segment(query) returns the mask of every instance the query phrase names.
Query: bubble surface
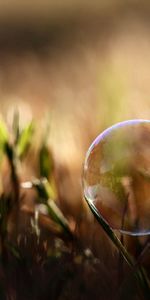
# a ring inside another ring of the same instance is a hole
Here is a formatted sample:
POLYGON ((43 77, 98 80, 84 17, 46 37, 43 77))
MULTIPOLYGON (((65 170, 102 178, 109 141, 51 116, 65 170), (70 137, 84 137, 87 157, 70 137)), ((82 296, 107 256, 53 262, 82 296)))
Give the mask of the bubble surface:
POLYGON ((150 120, 129 120, 117 124, 107 129, 96 138, 87 152, 84 165, 83 180, 84 195, 89 204, 94 205, 98 212, 112 228, 126 234, 135 235, 145 235, 150 234, 150 120))

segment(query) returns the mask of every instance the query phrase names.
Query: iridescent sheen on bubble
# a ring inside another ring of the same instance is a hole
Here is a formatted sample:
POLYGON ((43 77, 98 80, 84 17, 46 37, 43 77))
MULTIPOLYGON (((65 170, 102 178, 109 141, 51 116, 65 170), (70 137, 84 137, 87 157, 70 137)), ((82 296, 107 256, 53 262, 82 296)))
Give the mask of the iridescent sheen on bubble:
POLYGON ((150 120, 130 120, 115 125, 109 128, 97 137, 90 147, 87 153, 84 166, 83 187, 84 185, 84 195, 87 201, 94 204, 98 211, 109 224, 112 228, 127 234, 140 235, 150 234, 150 120))

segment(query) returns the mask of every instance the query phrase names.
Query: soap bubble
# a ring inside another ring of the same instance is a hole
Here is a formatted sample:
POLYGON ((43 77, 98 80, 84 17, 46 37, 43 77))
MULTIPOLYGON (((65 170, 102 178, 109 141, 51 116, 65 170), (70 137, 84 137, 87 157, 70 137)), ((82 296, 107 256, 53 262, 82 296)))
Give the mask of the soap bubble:
POLYGON ((83 180, 84 196, 88 203, 96 208, 98 212, 105 220, 109 224, 112 229, 117 230, 125 234, 134 235, 145 235, 150 234, 150 120, 129 120, 117 124, 107 129, 94 140, 87 153, 84 165, 83 180))

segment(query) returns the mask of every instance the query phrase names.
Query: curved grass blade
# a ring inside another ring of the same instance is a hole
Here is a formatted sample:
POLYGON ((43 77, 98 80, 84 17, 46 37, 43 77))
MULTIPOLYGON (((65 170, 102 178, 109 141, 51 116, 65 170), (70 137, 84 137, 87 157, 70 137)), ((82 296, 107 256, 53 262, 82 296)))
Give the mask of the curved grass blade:
POLYGON ((38 192, 39 196, 42 201, 47 207, 49 215, 52 219, 54 221, 61 226, 61 227, 72 240, 73 236, 73 235, 70 229, 68 222, 63 214, 55 202, 51 197, 51 191, 49 182, 45 179, 42 180, 36 179, 34 181, 22 183, 22 187, 29 188, 30 188, 34 187, 38 192))
MULTIPOLYGON (((109 238, 117 248, 120 252, 126 261, 128 265, 132 268, 134 268, 135 264, 134 260, 133 259, 128 252, 119 239, 113 231, 109 225, 104 219, 93 204, 94 203, 90 202, 85 198, 86 201, 92 212, 103 229, 106 233, 109 238)), ((145 298, 146 299, 148 300, 150 295, 150 291, 149 282, 145 273, 145 272, 142 267, 139 267, 136 271, 135 275, 139 282, 143 290, 143 291, 145 298)))

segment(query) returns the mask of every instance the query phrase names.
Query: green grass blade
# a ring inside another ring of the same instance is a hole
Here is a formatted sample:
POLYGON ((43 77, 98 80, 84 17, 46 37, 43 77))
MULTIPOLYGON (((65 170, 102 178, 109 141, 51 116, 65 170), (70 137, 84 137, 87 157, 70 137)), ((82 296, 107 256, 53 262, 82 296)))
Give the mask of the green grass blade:
POLYGON ((43 177, 44 177, 48 179, 51 174, 52 171, 54 166, 53 159, 51 154, 48 148, 45 144, 43 144, 39 152, 39 160, 40 176, 43 177))
POLYGON ((8 131, 6 125, 5 127, 5 123, 1 120, 0 121, 0 148, 4 146, 7 141, 8 141, 9 137, 8 131))
MULTIPOLYGON (((134 260, 133 259, 121 242, 109 225, 104 219, 93 204, 94 203, 90 202, 86 199, 86 201, 91 210, 99 223, 103 229, 106 233, 109 238, 117 248, 120 252, 130 267, 134 268, 135 264, 134 260)), ((145 273, 142 267, 139 267, 136 271, 135 275, 139 282, 143 290, 143 291, 145 298, 145 299, 149 299, 150 293, 150 291, 149 282, 145 273)))
POLYGON ((14 144, 16 145, 18 142, 19 137, 20 133, 19 122, 19 111, 16 109, 14 112, 13 119, 12 128, 14 136, 14 144))
MULTIPOLYGON (((49 215, 52 219, 54 221, 62 227, 63 229, 72 240, 73 236, 73 235, 71 231, 67 220, 55 202, 51 197, 51 195, 50 191, 51 191, 49 182, 46 179, 42 180, 34 179, 31 183, 33 187, 37 189, 40 198, 47 207, 49 215)), ((26 184, 27 183, 22 183, 23 188, 26 184)), ((30 187, 31 189, 31 184, 30 187)))
POLYGON ((29 147, 30 146, 34 131, 34 125, 33 121, 31 122, 24 128, 19 137, 18 142, 16 147, 16 151, 17 155, 19 158, 23 158, 23 157, 26 153, 29 147))

